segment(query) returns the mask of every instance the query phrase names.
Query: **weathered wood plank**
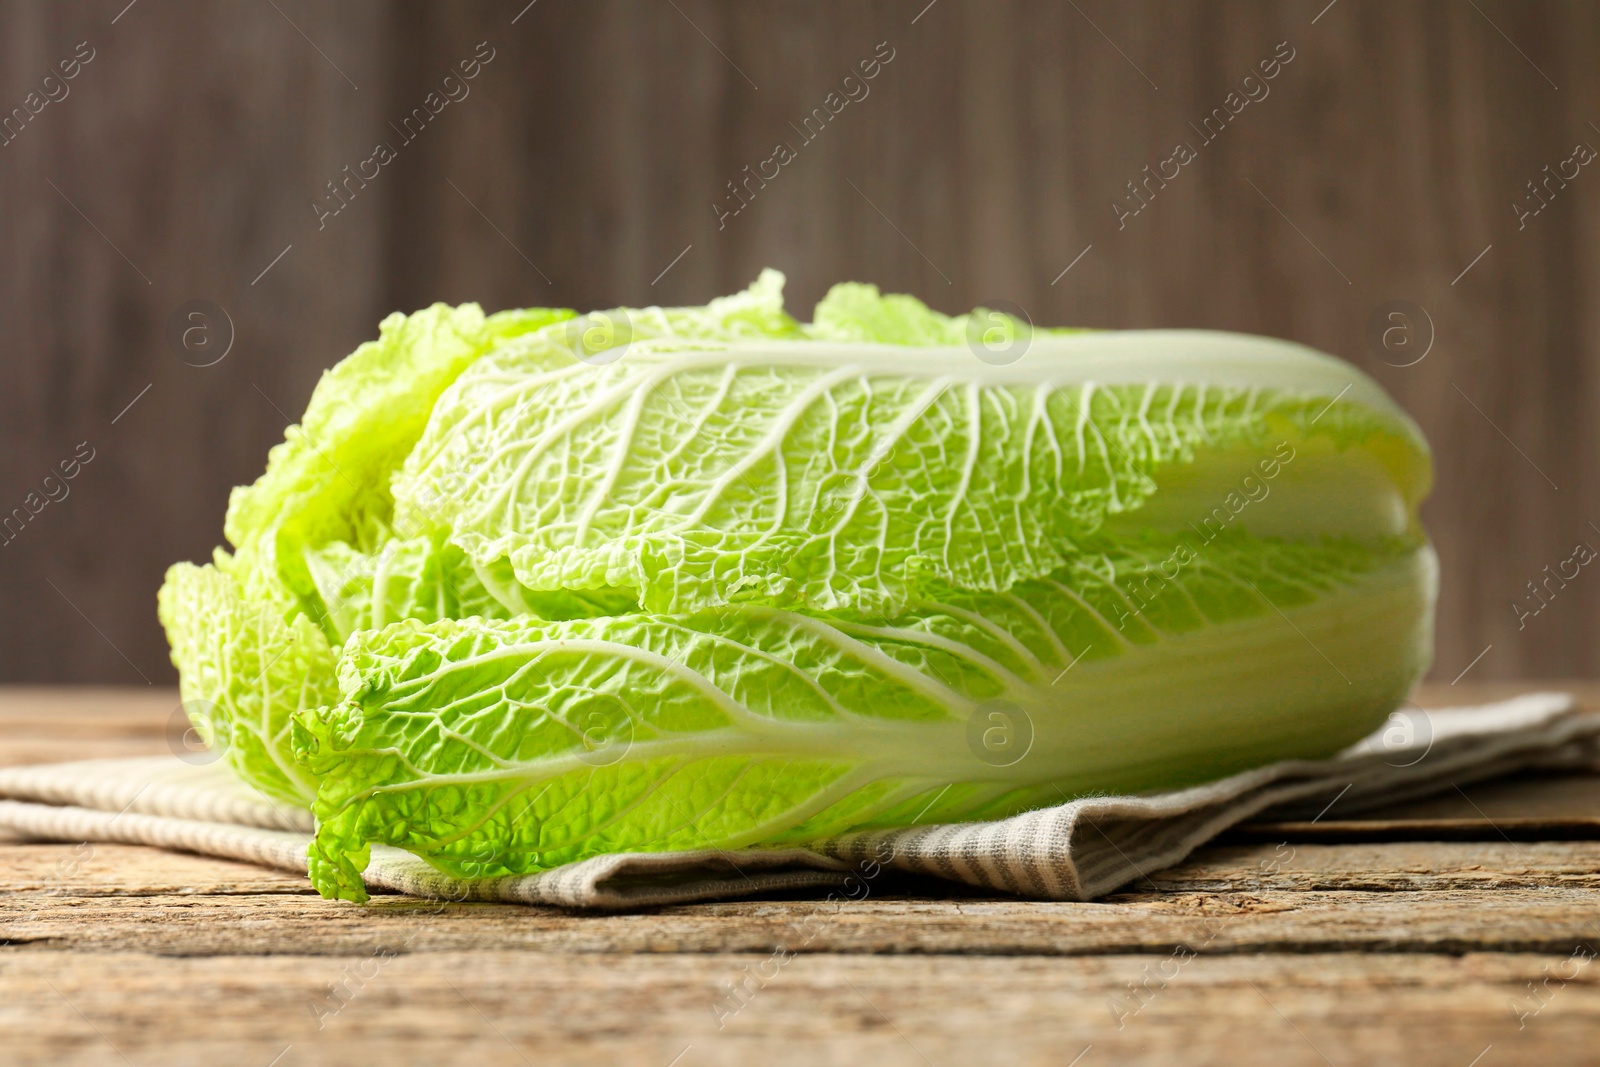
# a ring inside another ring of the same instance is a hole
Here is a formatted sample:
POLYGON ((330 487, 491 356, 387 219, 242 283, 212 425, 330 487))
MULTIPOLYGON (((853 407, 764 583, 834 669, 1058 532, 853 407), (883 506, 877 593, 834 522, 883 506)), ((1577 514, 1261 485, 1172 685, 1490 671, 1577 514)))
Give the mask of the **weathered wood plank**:
POLYGON ((1202 957, 1183 962, 1164 955, 1061 959, 799 957, 777 964, 769 953, 727 957, 656 955, 627 959, 504 951, 383 958, 364 955, 154 958, 133 952, 74 956, 14 950, 0 972, 0 1011, 8 1063, 29 1064, 132 1062, 265 1064, 291 1047, 280 1063, 582 1064, 663 1067, 682 1053, 681 1065, 867 1063, 914 1067, 968 1063, 1066 1064, 1092 1044, 1082 1063, 1295 1065, 1393 1063, 1463 1067, 1492 1043, 1493 1062, 1573 1062, 1600 1023, 1600 989, 1589 969, 1549 993, 1543 1010, 1518 1022, 1517 1011, 1530 1011, 1528 983, 1573 970, 1564 955, 1202 957), (728 998, 729 987, 755 972, 771 976, 751 981, 743 1005, 728 998))
POLYGON ((1569 816, 1561 818, 1534 817, 1468 818, 1388 818, 1250 823, 1226 834, 1227 840, 1309 842, 1379 841, 1492 841, 1600 840, 1600 817, 1569 816))
POLYGON ((71 688, 9 687, 0 690, 0 766, 70 760, 158 755, 171 751, 167 738, 180 704, 177 690, 165 688, 77 687, 71 688))
POLYGON ((1600 842, 1540 842, 1514 843, 1498 842, 1360 842, 1333 844, 1286 843, 1208 846, 1180 865, 1154 874, 1128 887, 1133 895, 1153 890, 1167 893, 1343 890, 1380 893, 1401 892, 1561 888, 1600 890, 1600 842))
POLYGON ((1451 790, 1373 811, 1357 812, 1345 817, 1352 820, 1374 819, 1391 820, 1432 819, 1499 820, 1503 818, 1543 818, 1556 819, 1591 817, 1600 812, 1600 775, 1559 773, 1548 771, 1528 771, 1494 780, 1479 782, 1462 787, 1464 794, 1451 790))
POLYGON ((41 893, 59 897, 182 894, 226 896, 241 893, 255 894, 280 892, 304 895, 315 893, 304 876, 243 863, 138 846, 101 843, 58 844, 0 843, 0 896, 24 896, 41 893))
POLYGON ((1069 955, 1167 951, 1179 943, 1207 953, 1565 951, 1600 934, 1594 919, 1600 895, 1594 888, 1482 888, 1420 891, 1276 890, 1127 895, 1092 904, 974 899, 885 899, 843 904, 780 900, 692 906, 630 915, 571 914, 520 905, 447 905, 396 897, 377 898, 361 907, 294 894, 60 896, 30 893, 0 900, 0 935, 7 943, 80 952, 137 951, 168 955, 339 954, 391 951, 432 952, 495 948, 574 953, 761 952, 782 944, 807 953, 1069 955))

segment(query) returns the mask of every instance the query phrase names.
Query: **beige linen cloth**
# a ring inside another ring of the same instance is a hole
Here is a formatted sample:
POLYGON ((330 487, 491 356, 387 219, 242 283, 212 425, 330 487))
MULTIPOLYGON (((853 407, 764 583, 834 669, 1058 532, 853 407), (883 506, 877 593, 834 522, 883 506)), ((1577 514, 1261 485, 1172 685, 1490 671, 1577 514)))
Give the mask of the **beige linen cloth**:
MULTIPOLYGON (((1336 804, 1340 815, 1532 767, 1600 770, 1600 714, 1577 712, 1566 693, 1536 693, 1477 707, 1400 711, 1367 740, 1329 760, 1280 762, 1183 790, 1141 795, 1091 797, 993 822, 925 826, 845 835, 802 849, 609 854, 533 875, 467 881, 447 876, 402 850, 375 845, 365 879, 369 886, 435 899, 505 901, 599 909, 621 909, 741 897, 782 890, 867 892, 860 886, 886 869, 930 875, 1034 899, 1088 901, 1185 858, 1193 849, 1233 825, 1262 814, 1278 819, 1317 818, 1336 804)), ((220 761, 199 766, 168 756, 0 768, 0 826, 33 840, 142 843, 304 873, 312 821, 309 813, 276 805, 237 781, 220 761)))

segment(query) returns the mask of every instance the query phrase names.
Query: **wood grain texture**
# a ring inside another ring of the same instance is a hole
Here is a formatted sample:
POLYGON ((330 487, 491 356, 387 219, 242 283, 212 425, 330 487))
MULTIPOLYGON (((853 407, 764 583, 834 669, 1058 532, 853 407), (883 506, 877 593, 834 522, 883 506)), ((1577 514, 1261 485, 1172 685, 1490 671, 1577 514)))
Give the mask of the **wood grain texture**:
POLYGON ((126 952, 74 957, 20 949, 7 954, 0 1019, 7 1027, 10 1063, 40 1064, 146 1063, 262 1065, 282 1054, 281 1064, 613 1064, 643 1067, 701 1064, 1063 1065, 1092 1044, 1080 1067, 1096 1063, 1259 1065, 1393 1063, 1463 1067, 1490 1044, 1501 1062, 1579 1062, 1600 1015, 1600 990, 1586 977, 1568 984, 1520 1031, 1512 1007, 1552 960, 1525 954, 1391 957, 1378 972, 1365 956, 1331 955, 1198 958, 1118 1026, 1113 1004, 1126 1014, 1130 986, 1163 963, 1164 955, 1071 959, 976 957, 808 957, 790 962, 719 1030, 713 1010, 727 987, 769 956, 575 956, 497 951, 400 957, 202 957, 159 960, 161 983, 151 981, 151 959, 126 952))
POLYGON ((161 688, 100 688, 6 687, 0 690, 0 766, 78 759, 116 758, 169 753, 168 733, 179 725, 176 716, 183 714, 176 689, 161 688))
POLYGON ((1599 7, 1579 0, 1196 2, 895 2, 780 5, 499 0, 470 7, 439 2, 243 5, 15 0, 0 7, 0 107, 10 109, 80 40, 98 56, 0 157, 0 309, 8 347, 0 368, 0 509, 15 506, 82 440, 99 450, 64 502, 49 505, 0 557, 0 679, 169 682, 152 596, 169 561, 203 558, 217 541, 228 487, 254 478, 286 422, 298 417, 319 372, 371 334, 383 313, 442 300, 583 306, 699 301, 743 285, 765 264, 788 271, 793 305, 804 310, 834 281, 853 277, 920 294, 944 310, 1007 299, 1041 322, 1110 326, 1200 326, 1281 335, 1329 350, 1372 372, 1415 415, 1435 446, 1439 479, 1426 513, 1443 561, 1436 677, 1448 681, 1486 649, 1475 678, 1600 674, 1600 583, 1580 578, 1522 630, 1510 604, 1581 538, 1600 544, 1589 502, 1600 487, 1600 327, 1585 298, 1600 275, 1600 180, 1583 171, 1520 229, 1511 202, 1582 139, 1600 146, 1599 7), (320 230, 312 203, 482 41, 496 53, 471 88, 320 230), (219 302, 235 322, 235 350, 214 368, 185 366, 162 338, 171 311, 196 297, 219 302), (1373 309, 1400 298, 1426 309, 1435 344, 1415 367, 1391 367, 1364 339, 1373 309), (1283 41, 1296 57, 1211 143, 1191 130, 1283 41), (869 89, 808 142, 795 129, 883 41, 895 52, 869 89), (1121 228, 1111 203, 1183 139, 1201 154, 1121 228), (798 155, 723 226, 713 206, 782 140, 798 155))
POLYGON ((173 676, 153 611, 165 567, 180 558, 205 559, 217 543, 229 488, 261 473, 267 449, 300 412, 320 372, 371 334, 388 304, 381 294, 380 189, 319 236, 308 201, 381 122, 388 19, 377 4, 318 7, 293 0, 274 5, 137 4, 112 23, 127 2, 0 4, 0 106, 9 111, 81 41, 96 51, 63 100, 46 107, 0 155, 0 297, 7 349, 0 367, 0 513, 8 514, 85 441, 95 452, 61 501, 47 505, 0 552, 0 676, 11 679, 169 683, 173 676), (172 312, 196 298, 214 301, 232 318, 233 349, 213 367, 182 363, 166 338, 172 312), (290 16, 361 85, 358 92, 300 35, 290 16), (270 273, 254 279, 291 243, 296 247, 270 273))
MULTIPOLYGON (((1590 959, 1600 948, 1600 841, 1220 842, 1098 904, 1005 900, 932 880, 879 878, 860 902, 775 899, 674 907, 641 914, 587 915, 546 907, 428 902, 383 893, 365 907, 320 900, 302 877, 246 865, 131 846, 0 841, 0 1019, 8 1064, 519 1064, 1057 1064, 1270 1064, 1579 1062, 1600 1036, 1600 985, 1590 959)), ((171 694, 150 691, 0 690, 0 761, 162 751, 171 694)), ((1596 777, 1523 778, 1468 786, 1459 799, 1488 821, 1593 811, 1596 777)), ((1432 708, 1510 695, 1506 684, 1424 687, 1416 700, 1432 708)), ((1351 816, 1350 826, 1415 821, 1422 802, 1351 816)), ((1600 686, 1573 686, 1586 707, 1600 703, 1600 686)))
POLYGON ((1336 952, 1455 954, 1470 951, 1565 953, 1596 938, 1594 886, 1404 891, 1369 874, 1365 889, 1121 895, 1091 904, 970 900, 884 899, 846 906, 790 901, 685 906, 643 915, 548 914, 520 905, 441 905, 407 898, 377 899, 362 908, 289 894, 134 894, 13 900, 0 909, 0 923, 10 944, 77 952, 140 951, 156 955, 368 954, 386 950, 415 953, 497 948, 566 953, 762 953, 781 945, 809 953, 1065 956, 1166 952, 1181 944, 1210 954, 1336 952))

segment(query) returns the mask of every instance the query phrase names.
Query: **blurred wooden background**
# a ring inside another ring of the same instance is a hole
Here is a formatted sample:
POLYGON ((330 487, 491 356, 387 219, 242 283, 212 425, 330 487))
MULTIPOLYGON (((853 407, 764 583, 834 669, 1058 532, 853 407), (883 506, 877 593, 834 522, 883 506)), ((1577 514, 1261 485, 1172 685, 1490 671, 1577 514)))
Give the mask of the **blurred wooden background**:
POLYGON ((1426 513, 1444 565, 1435 679, 1505 677, 1600 674, 1600 578, 1581 574, 1520 631, 1512 603, 1583 540, 1600 547, 1600 342, 1599 169, 1568 163, 1580 141, 1600 148, 1600 5, 1502 0, 987 3, 743 3, 685 0, 315 4, 312 0, 84 0, 70 4, 9 0, 0 7, 0 117, 24 108, 0 147, 0 513, 22 504, 85 441, 95 457, 0 552, 0 681, 170 681, 153 598, 167 563, 210 553, 231 485, 251 480, 324 369, 370 335, 383 314, 443 299, 502 306, 692 303, 744 286, 766 264, 788 272, 791 306, 804 314, 833 280, 859 279, 918 294, 945 311, 1006 299, 1046 324, 1211 327, 1279 335, 1335 352, 1373 373, 1416 417, 1435 446, 1439 481, 1426 513), (434 91, 483 41, 494 58, 320 230, 314 204, 434 91), (205 368, 180 360, 166 336, 173 311, 199 299, 225 309, 235 334, 226 358, 205 368), (1220 106, 1286 41, 1294 56, 1209 145, 1191 129, 1220 106), (811 143, 791 127, 820 106, 885 42, 893 57, 811 143), (1112 205, 1182 140, 1200 154, 1120 228, 1112 205), (798 155, 720 229, 715 205, 782 140, 798 155), (1375 309, 1409 300, 1413 346, 1388 352, 1367 340, 1375 309), (83 41, 94 55, 68 83, 42 83, 83 41), (1549 206, 1520 222, 1546 166, 1577 176, 1545 186, 1549 206))

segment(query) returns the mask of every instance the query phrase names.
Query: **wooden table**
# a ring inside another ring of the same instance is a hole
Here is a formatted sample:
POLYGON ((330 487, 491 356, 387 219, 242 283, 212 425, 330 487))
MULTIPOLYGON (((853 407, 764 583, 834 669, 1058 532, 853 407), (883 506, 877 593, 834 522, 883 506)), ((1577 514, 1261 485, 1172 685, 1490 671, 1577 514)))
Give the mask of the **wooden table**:
MULTIPOLYGON (((127 846, 1 842, 0 1062, 267 1065, 600 1063, 684 1067, 706 1064, 1156 1064, 1436 1064, 1454 1067, 1600 1062, 1600 894, 1600 777, 1527 777, 1483 785, 1371 816, 1239 833, 1101 903, 1035 903, 980 895, 929 881, 877 882, 868 900, 838 906, 797 898, 669 908, 648 914, 590 915, 527 906, 428 903, 390 895, 363 907, 318 899, 302 878, 234 863, 127 846), (752 974, 753 993, 737 1011, 726 991, 752 974)), ((14 690, 0 692, 0 763, 159 753, 176 696, 164 691, 14 690)), ((1488 700, 1512 688, 1463 685, 1420 693, 1423 705, 1488 700)), ((1600 685, 1570 685, 1589 706, 1600 706, 1600 685)))

